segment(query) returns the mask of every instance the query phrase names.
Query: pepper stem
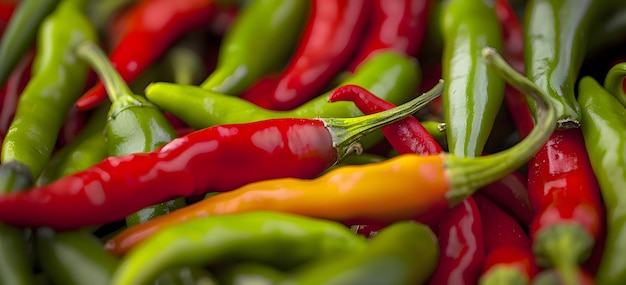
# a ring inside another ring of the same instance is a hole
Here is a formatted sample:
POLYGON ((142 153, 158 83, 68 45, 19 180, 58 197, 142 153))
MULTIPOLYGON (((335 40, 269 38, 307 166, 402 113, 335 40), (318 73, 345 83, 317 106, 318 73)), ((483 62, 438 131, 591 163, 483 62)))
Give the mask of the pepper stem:
POLYGON ((605 78, 604 84, 604 88, 612 94, 616 98, 617 98, 622 105, 626 106, 626 94, 623 83, 626 78, 626 62, 622 62, 615 65, 609 70, 605 78))
POLYGON ((535 125, 527 137, 515 145, 506 150, 494 154, 478 157, 467 158, 446 154, 446 168, 450 180, 451 188, 448 192, 448 199, 453 206, 472 194, 480 188, 498 180, 504 176, 518 169, 540 150, 554 131, 556 124, 556 113, 548 95, 527 78, 516 71, 501 57, 495 49, 486 46, 482 52, 484 58, 509 84, 528 95, 536 102, 535 125))
POLYGON ((108 97, 112 104, 109 116, 113 118, 122 111, 130 107, 148 105, 155 106, 143 98, 134 94, 119 73, 115 69, 105 54, 99 46, 94 43, 89 41, 85 41, 79 45, 76 50, 78 56, 87 62, 98 75, 105 87, 108 97))
POLYGON ((320 118, 325 124, 332 136, 333 145, 338 152, 338 161, 354 150, 358 155, 363 151, 358 140, 377 129, 395 122, 413 114, 441 95, 443 88, 443 80, 440 80, 431 90, 397 107, 373 114, 349 118, 320 118))

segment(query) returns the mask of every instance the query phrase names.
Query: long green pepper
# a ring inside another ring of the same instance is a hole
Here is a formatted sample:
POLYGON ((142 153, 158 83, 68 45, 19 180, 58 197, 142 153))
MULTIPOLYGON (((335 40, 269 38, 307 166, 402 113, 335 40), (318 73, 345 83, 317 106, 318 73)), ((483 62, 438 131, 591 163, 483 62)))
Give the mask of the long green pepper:
POLYGON ((60 0, 22 0, 17 7, 8 24, 0 41, 0 86, 3 86, 20 59, 25 55, 35 41, 37 36, 37 32, 44 19, 53 11, 60 0))
POLYGON ((2 145, 1 156, 1 163, 17 161, 28 166, 34 178, 38 177, 50 158, 61 126, 70 107, 81 94, 88 75, 88 68, 85 63, 77 59, 74 48, 80 43, 87 40, 93 41, 97 40, 96 32, 83 12, 85 4, 83 0, 64 0, 57 7, 43 22, 39 31, 37 43, 38 49, 33 63, 32 76, 21 96, 15 114, 2 145))
POLYGON ((114 275, 112 285, 133 284, 149 284, 163 269, 183 265, 207 265, 225 262, 258 262, 268 264, 286 270, 298 266, 315 259, 333 256, 339 253, 364 250, 366 244, 366 240, 350 231, 347 227, 336 222, 277 212, 251 212, 240 214, 214 216, 186 221, 164 229, 144 241, 123 257, 122 263, 114 275))
POLYGON ((582 78, 579 83, 578 101, 581 107, 582 121, 581 128, 592 167, 598 181, 606 208, 607 234, 601 262, 595 277, 598 284, 623 284, 626 279, 626 240, 624 236, 626 232, 626 205, 626 156, 626 108, 594 79, 588 76, 582 78))
MULTIPOLYGON (((288 111, 274 111, 261 108, 243 99, 214 92, 193 86, 186 86, 163 82, 157 82, 148 86, 145 91, 146 96, 150 101, 179 118, 192 127, 198 129, 221 124, 243 123, 275 118, 354 117, 364 114, 351 102, 328 102, 329 93, 323 94, 315 98, 295 109, 288 111)), ((398 105, 410 100, 415 97, 421 76, 421 71, 415 59, 392 52, 380 52, 359 66, 355 73, 345 80, 341 85, 355 84, 367 89, 381 98, 398 105)), ((382 132, 375 132, 361 139, 361 143, 366 149, 383 139, 382 132)))
POLYGON ((473 157, 480 156, 491 132, 504 96, 504 80, 497 74, 493 68, 489 67, 481 55, 483 47, 490 46, 498 50, 502 50, 503 41, 499 22, 495 12, 493 1, 475 0, 449 0, 443 3, 441 19, 441 24, 444 46, 442 60, 442 76, 445 83, 442 101, 448 146, 451 153, 461 157, 473 157))
POLYGON ((293 51, 303 30, 310 11, 310 1, 294 0, 256 0, 247 2, 231 27, 227 32, 221 44, 216 68, 201 85, 202 88, 229 95, 239 95, 266 74, 279 71, 283 68, 293 51))

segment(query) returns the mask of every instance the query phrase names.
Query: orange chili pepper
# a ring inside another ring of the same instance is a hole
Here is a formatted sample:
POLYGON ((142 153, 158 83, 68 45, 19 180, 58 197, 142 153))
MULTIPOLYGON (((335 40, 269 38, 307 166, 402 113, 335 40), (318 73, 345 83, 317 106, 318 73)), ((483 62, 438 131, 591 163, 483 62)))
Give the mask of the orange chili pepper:
POLYGON ((525 139, 507 150, 492 155, 463 158, 447 153, 424 156, 416 154, 404 154, 382 162, 340 167, 314 179, 279 178, 251 183, 232 191, 215 195, 181 209, 127 229, 108 241, 105 246, 113 254, 122 255, 134 245, 162 228, 198 217, 256 211, 278 211, 338 221, 348 224, 385 223, 414 218, 441 207, 453 206, 471 195, 480 188, 499 179, 524 165, 541 147, 547 140, 556 126, 556 115, 547 95, 526 78, 515 71, 492 49, 487 48, 483 51, 485 57, 509 83, 522 90, 537 101, 537 124, 525 139))

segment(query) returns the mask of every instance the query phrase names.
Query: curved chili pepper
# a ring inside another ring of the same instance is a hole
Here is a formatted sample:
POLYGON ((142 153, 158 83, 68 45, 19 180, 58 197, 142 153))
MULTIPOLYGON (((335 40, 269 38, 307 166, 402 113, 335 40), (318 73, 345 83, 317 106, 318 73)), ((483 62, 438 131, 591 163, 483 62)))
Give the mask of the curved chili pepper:
POLYGON ((72 232, 56 232, 48 228, 38 228, 35 233, 35 237, 37 255, 37 259, 42 269, 46 274, 56 284, 110 284, 111 278, 119 263, 117 258, 113 256, 103 249, 99 240, 90 233, 84 231, 84 230, 72 232))
POLYGON ((623 252, 625 240, 622 238, 626 223, 622 211, 622 204, 626 199, 623 190, 626 186, 625 162, 622 149, 626 142, 624 119, 626 115, 626 110, 622 104, 592 78, 586 76, 581 79, 579 83, 578 101, 581 105, 582 115, 582 123, 581 127, 593 170, 600 185, 600 189, 606 209, 607 227, 607 235, 601 262, 595 277, 599 284, 621 284, 626 276, 626 272, 623 257, 623 252))
MULTIPOLYGON (((164 0, 142 0, 131 8, 128 23, 122 37, 109 56, 110 60, 126 82, 131 82, 154 61, 183 34, 209 23, 217 8, 216 0, 180 0, 176 1, 164 0)), ((103 83, 99 82, 79 98, 76 104, 82 110, 93 108, 107 97, 103 83)))
POLYGON ((313 0, 311 14, 297 48, 287 67, 275 84, 274 89, 266 93, 256 93, 246 92, 244 99, 266 109, 283 111, 295 108, 315 97, 348 62, 352 54, 356 49, 370 12, 366 1, 360 0, 313 0))
MULTIPOLYGON (((44 20, 55 8, 60 0, 22 0, 18 5, 7 25, 0 41, 0 70, 0 86, 3 86, 15 67, 23 56, 27 53, 31 46, 36 40, 38 32, 44 20)), ((39 43, 40 46, 47 43, 39 43)))
POLYGON ((626 62, 622 62, 612 66, 610 70, 606 74, 604 82, 604 88, 610 92, 622 105, 626 106, 626 62))
POLYGON ((480 192, 473 196, 483 221, 483 233, 485 248, 485 261, 480 278, 480 284, 512 284, 522 280, 529 284, 539 270, 534 261, 532 252, 530 239, 523 228, 516 220, 488 198, 484 196, 480 192), (512 254, 504 258, 502 255, 506 253, 512 254), (503 278, 512 278, 507 280, 503 278))
POLYGON ((144 284, 155 278, 160 271, 175 265, 204 265, 228 260, 259 262, 270 264, 279 268, 289 269, 316 259, 333 256, 346 252, 360 251, 367 247, 365 239, 351 232, 348 228, 335 222, 282 213, 268 212, 250 213, 190 220, 163 231, 132 251, 123 260, 116 272, 111 284, 144 284))
POLYGON ((557 110, 558 118, 557 129, 578 128, 580 109, 576 101, 574 89, 579 70, 584 59, 588 36, 591 32, 592 21, 599 9, 600 1, 587 0, 583 1, 575 0, 530 0, 526 7, 523 26, 524 32, 525 74, 536 84, 550 95, 557 110), (569 15, 565 17, 561 15, 569 15))
POLYGON ((294 270, 286 279, 283 284, 418 284, 424 284, 435 269, 439 253, 439 247, 434 233, 425 225, 409 221, 401 221, 388 226, 383 229, 369 241, 365 249, 357 252, 346 252, 331 257, 319 259, 294 270))
POLYGON ((437 233, 437 238, 441 248, 439 262, 435 271, 429 280, 427 284, 476 284, 482 268, 485 252, 485 239, 483 235, 483 223, 478 209, 472 197, 468 197, 455 207, 444 212, 439 219, 439 229, 437 233))
POLYGON ((4 92, 2 99, 0 113, 0 136, 4 138, 14 117, 16 112, 19 99, 30 78, 33 60, 35 56, 35 51, 33 49, 25 55, 15 68, 5 84, 2 88, 4 92))
MULTIPOLYGON (((289 111, 274 111, 261 108, 240 98, 217 93, 196 87, 158 82, 150 85, 145 89, 146 97, 161 108, 179 118, 194 128, 199 129, 221 124, 243 123, 276 118, 352 117, 364 114, 354 104, 347 102, 328 103, 328 93, 323 94, 299 107, 289 111)), ((420 73, 419 67, 413 58, 397 54, 393 52, 380 52, 363 64, 359 68, 353 75, 344 81, 341 85, 358 85, 369 90, 381 98, 396 104, 400 104, 414 97, 420 73)), ((377 132, 364 137, 361 143, 367 149, 383 138, 382 134, 377 132)))
MULTIPOLYGON (((105 134, 109 156, 122 156, 135 153, 152 151, 171 141, 177 137, 176 132, 165 115, 153 104, 149 102, 143 97, 134 95, 130 89, 108 61, 103 51, 96 44, 89 42, 85 42, 78 46, 77 51, 78 56, 89 63, 99 76, 104 84, 111 102, 105 129, 105 134)), ((185 202, 184 198, 178 198, 144 208, 133 214, 126 217, 127 226, 144 222, 161 214, 169 212, 184 206, 185 202)))
POLYGON ((370 16, 373 19, 368 23, 368 27, 356 54, 350 61, 347 68, 350 72, 354 72, 358 66, 374 53, 383 50, 390 49, 409 56, 416 56, 425 38, 428 26, 427 23, 431 0, 376 0, 370 16))
POLYGON ((67 229, 116 221, 144 207, 174 198, 191 196, 213 191, 228 191, 254 181, 282 177, 309 178, 317 175, 353 150, 361 151, 357 141, 367 133, 412 114, 440 94, 443 84, 439 84, 430 92, 392 110, 354 118, 327 118, 305 119, 287 118, 262 121, 246 124, 220 125, 204 129, 176 139, 151 152, 139 153, 118 157, 110 157, 86 170, 66 177, 44 186, 21 193, 0 196, 0 220, 13 225, 47 226, 59 229, 67 229), (263 170, 259 171, 259 165, 264 165, 263 170), (240 159, 245 159, 246 163, 242 164, 240 159))
POLYGON ((247 4, 237 15, 234 22, 225 35, 220 45, 216 69, 202 82, 201 87, 212 91, 229 95, 239 95, 251 86, 265 74, 278 71, 288 62, 304 29, 304 25, 310 15, 311 1, 290 0, 286 1, 254 1, 247 4))
MULTIPOLYGON (((232 191, 215 195, 181 209, 121 232, 104 245, 114 254, 122 254, 137 243, 161 229, 185 220, 206 216, 264 210, 288 212, 339 221, 349 224, 384 224, 403 219, 411 219, 434 210, 457 204, 482 187, 521 167, 545 142, 554 129, 556 121, 554 110, 549 103, 544 105, 547 95, 524 77, 514 71, 493 49, 485 48, 484 56, 508 81, 538 100, 537 125, 524 140, 503 152, 474 158, 458 157, 452 154, 440 154, 425 156, 413 154, 406 154, 378 163, 338 168, 312 180, 294 179, 282 179, 268 180, 251 183, 232 191)), ((4 218, 0 212, 0 220, 4 218)))
POLYGON ((481 50, 485 45, 494 47, 498 50, 502 50, 502 36, 494 7, 481 0, 456 0, 445 2, 442 7, 441 24, 444 41, 442 76, 446 83, 441 99, 443 107, 447 141, 450 152, 456 155, 472 157, 481 155, 485 144, 493 126, 503 98, 504 82, 493 69, 488 66, 480 56, 481 50))
POLYGON ((15 115, 2 144, 1 159, 2 163, 17 161, 25 164, 29 167, 33 177, 38 177, 49 158, 57 140, 58 133, 68 111, 80 93, 87 78, 88 68, 86 64, 76 59, 74 49, 78 43, 86 40, 97 41, 96 33, 86 17, 81 11, 85 4, 80 1, 63 1, 57 7, 42 23, 39 32, 38 47, 33 65, 33 73, 30 80, 21 95, 15 115))

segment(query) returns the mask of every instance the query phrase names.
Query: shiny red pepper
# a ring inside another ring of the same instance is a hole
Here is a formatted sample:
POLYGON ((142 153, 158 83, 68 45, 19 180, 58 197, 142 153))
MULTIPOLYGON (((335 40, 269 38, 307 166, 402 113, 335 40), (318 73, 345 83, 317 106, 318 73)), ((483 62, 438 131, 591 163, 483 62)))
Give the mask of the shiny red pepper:
POLYGON ((469 197, 460 204, 444 212, 440 218, 439 229, 437 235, 440 246, 440 257, 437 268, 429 280, 428 284, 436 285, 445 284, 476 284, 481 271, 484 258, 485 246, 483 232, 483 227, 480 213, 472 197, 469 197))
MULTIPOLYGON (((123 31, 119 43, 115 46, 110 55, 110 60, 125 81, 130 82, 139 76, 148 66, 159 58, 169 46, 173 44, 179 37, 192 30, 209 24, 217 9, 217 5, 214 0, 143 0, 134 5, 129 12, 125 31, 123 31)), ((100 80, 96 85, 85 93, 77 102, 79 109, 84 110, 92 108, 106 99, 106 92, 100 80)))
POLYGON ((534 216, 534 213, 529 200, 527 188, 526 186, 527 178, 518 172, 514 172, 501 179, 484 187, 480 191, 480 193, 494 201, 508 213, 514 217, 524 228, 528 228, 534 216))
POLYGON ((249 90, 241 97, 264 108, 274 110, 290 110, 306 102, 320 93, 336 74, 343 69, 360 43, 359 41, 366 27, 366 22, 369 18, 369 2, 362 0, 313 0, 311 14, 294 55, 283 73, 273 84, 273 88, 264 92, 253 92, 249 90))
POLYGON ((428 14, 431 0, 375 0, 371 18, 365 37, 356 55, 350 62, 347 69, 352 72, 356 69, 359 64, 364 61, 375 52, 385 49, 391 49, 403 54, 411 56, 416 56, 427 32, 427 26, 428 14))

